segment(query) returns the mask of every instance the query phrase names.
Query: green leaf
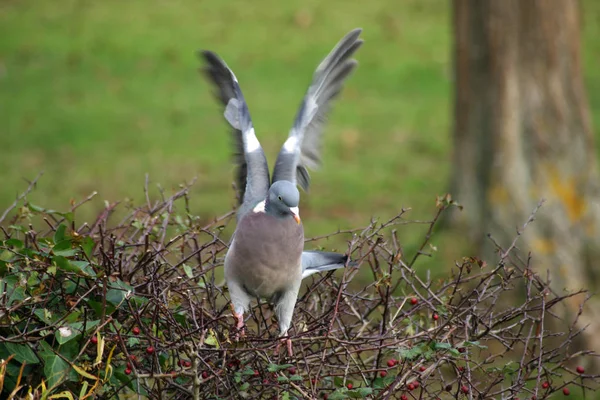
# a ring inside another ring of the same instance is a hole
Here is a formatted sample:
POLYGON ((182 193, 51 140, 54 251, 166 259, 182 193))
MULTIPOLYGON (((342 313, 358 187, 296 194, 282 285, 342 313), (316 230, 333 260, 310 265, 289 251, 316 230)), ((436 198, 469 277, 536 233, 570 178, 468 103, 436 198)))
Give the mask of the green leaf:
POLYGON ((248 382, 246 382, 242 384, 239 389, 242 391, 246 391, 250 386, 250 383, 248 382))
POLYGON ((349 398, 348 393, 347 395, 348 391, 346 388, 339 388, 329 395, 328 398, 330 400, 342 400, 347 399, 349 398))
POLYGON ((53 322, 52 313, 47 309, 42 309, 38 308, 34 310, 34 314, 41 320, 48 325, 51 325, 53 322))
POLYGON ((60 224, 54 234, 54 243, 57 244, 60 242, 65 240, 66 238, 65 233, 66 229, 66 225, 62 224, 60 224))
POLYGON ((280 382, 288 382, 289 380, 290 379, 286 376, 278 376, 277 381, 280 382))
MULTIPOLYGON (((103 303, 98 301, 93 300, 89 299, 87 303, 94 311, 98 317, 102 315, 103 303)), ((106 315, 110 315, 114 312, 116 308, 112 305, 108 303, 107 302, 105 313, 106 315)))
POLYGON ((39 363, 39 359, 29 345, 25 344, 7 343, 9 342, 5 343, 6 348, 10 354, 14 354, 16 360, 22 363, 26 362, 28 364, 35 364, 39 363))
POLYGON ((73 339, 79 335, 80 333, 79 331, 67 325, 63 326, 56 330, 55 335, 55 337, 57 341, 60 345, 62 345, 73 339))
POLYGON ((207 345, 215 347, 218 349, 219 347, 219 343, 217 338, 213 330, 211 329, 209 329, 205 337, 204 343, 207 344, 207 345))
POLYGON ((188 278, 192 279, 194 278, 194 274, 192 268, 188 265, 184 263, 183 266, 184 271, 188 278))
POLYGON ((67 272, 73 272, 79 275, 90 277, 95 277, 96 275, 89 265, 89 263, 85 261, 71 261, 67 259, 63 256, 54 256, 53 260, 56 266, 60 269, 67 272))
POLYGON ((376 378, 375 378, 372 384, 373 387, 377 389, 381 389, 385 387, 386 386, 384 383, 383 378, 379 377, 378 377, 376 378))
POLYGON ((483 345, 481 345, 479 341, 465 341, 464 344, 465 347, 476 347, 482 349, 487 349, 487 346, 483 345))
POLYGON ((421 347, 417 346, 413 346, 412 348, 405 349, 401 349, 398 351, 401 357, 404 359, 412 360, 417 358, 423 354, 423 351, 421 347))
POLYGON ((236 383, 240 383, 242 379, 242 376, 240 372, 235 372, 234 376, 234 380, 236 383))
POLYGON ((430 346, 432 349, 437 350, 444 350, 451 349, 452 347, 452 345, 448 343, 436 342, 432 342, 430 346))
POLYGON ((335 376, 334 379, 334 385, 337 387, 341 387, 345 386, 344 383, 344 378, 340 376, 335 376))
POLYGON ((107 301, 116 306, 121 305, 128 293, 133 293, 133 288, 120 280, 115 281, 110 284, 111 289, 107 290, 106 299, 107 301))
POLYGON ((86 236, 81 244, 82 247, 84 252, 87 256, 90 260, 92 256, 92 252, 95 244, 93 239, 89 236, 86 236))
POLYGON ((18 239, 14 238, 10 238, 12 239, 7 239, 4 243, 5 246, 10 247, 17 249, 20 249, 24 247, 24 245, 22 241, 18 239))
POLYGON ((43 349, 39 354, 44 363, 44 372, 48 387, 51 388, 57 387, 61 382, 65 380, 70 369, 70 365, 53 351, 49 344, 41 340, 40 344, 43 349))
POLYGON ((254 375, 254 370, 248 367, 246 367, 242 372, 241 370, 242 375, 254 375))
POLYGON ((127 341, 127 346, 131 348, 132 347, 136 346, 140 344, 140 339, 136 337, 129 337, 127 341))
POLYGON ((292 375, 289 377, 290 381, 302 381, 303 379, 304 378, 300 375, 297 374, 293 375, 292 375))
POLYGON ((32 211, 36 213, 41 213, 45 214, 58 215, 63 217, 68 220, 66 221, 72 222, 73 220, 73 213, 71 212, 67 212, 65 213, 50 209, 46 209, 42 207, 35 205, 31 203, 28 203, 27 206, 28 207, 30 211, 32 211))
POLYGON ((365 398, 370 395, 373 394, 373 389, 369 387, 361 387, 363 388, 352 389, 354 390, 349 390, 347 393, 349 398, 356 398, 360 399, 365 398))
POLYGON ((77 255, 77 249, 73 249, 72 245, 72 241, 70 239, 66 239, 57 243, 52 249, 53 254, 56 256, 70 257, 75 255, 76 253, 77 255))
POLYGON ((277 372, 283 370, 285 370, 293 366, 292 364, 283 364, 279 365, 280 364, 274 364, 270 363, 267 369, 269 373, 270 372, 277 372))

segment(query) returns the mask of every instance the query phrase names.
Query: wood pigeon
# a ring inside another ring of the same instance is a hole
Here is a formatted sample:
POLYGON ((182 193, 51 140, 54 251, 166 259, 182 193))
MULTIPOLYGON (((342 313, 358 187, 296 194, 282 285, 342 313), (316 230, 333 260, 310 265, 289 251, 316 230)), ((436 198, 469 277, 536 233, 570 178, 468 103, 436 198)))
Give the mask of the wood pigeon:
MULTIPOLYGON (((223 60, 211 51, 200 51, 205 64, 202 70, 216 88, 216 95, 225 107, 224 116, 234 130, 235 152, 235 161, 237 165, 237 187, 240 203, 237 215, 237 226, 225 259, 225 275, 231 298, 233 313, 237 321, 236 326, 241 333, 244 325, 243 316, 253 297, 266 298, 274 304, 280 331, 280 337, 285 337, 289 328, 302 279, 312 274, 344 267, 348 260, 348 256, 330 252, 304 251, 304 234, 298 207, 300 194, 297 185, 307 191, 310 181, 307 168, 316 168, 320 163, 320 144, 323 125, 332 100, 341 91, 344 81, 357 65, 357 61, 351 58, 363 42, 359 37, 362 29, 354 29, 343 38, 320 64, 313 75, 313 79, 302 102, 289 135, 278 155, 271 182, 265 154, 255 134, 248 108, 236 77, 223 60)), ((292 355, 291 340, 287 338, 288 354, 292 355)))

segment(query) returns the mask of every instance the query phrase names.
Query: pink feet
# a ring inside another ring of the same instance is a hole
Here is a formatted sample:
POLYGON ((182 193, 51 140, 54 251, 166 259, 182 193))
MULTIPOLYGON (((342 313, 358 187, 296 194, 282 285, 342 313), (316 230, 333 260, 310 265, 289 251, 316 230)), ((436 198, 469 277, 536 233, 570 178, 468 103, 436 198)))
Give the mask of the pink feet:
POLYGON ((279 339, 279 341, 275 350, 275 355, 278 355, 282 343, 286 341, 286 345, 288 354, 289 357, 293 357, 293 355, 292 342, 290 338, 281 338, 283 339, 279 339))
POLYGON ((243 313, 237 314, 234 309, 232 304, 231 306, 232 312, 234 317, 236 320, 236 326, 235 326, 237 331, 235 335, 235 340, 239 340, 240 338, 245 336, 245 326, 244 322, 243 313))

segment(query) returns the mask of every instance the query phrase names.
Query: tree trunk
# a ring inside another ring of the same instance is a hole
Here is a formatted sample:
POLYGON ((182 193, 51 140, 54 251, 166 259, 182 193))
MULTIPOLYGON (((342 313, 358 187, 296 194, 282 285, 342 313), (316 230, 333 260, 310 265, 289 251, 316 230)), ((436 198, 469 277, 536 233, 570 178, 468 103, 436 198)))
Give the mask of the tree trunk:
MULTIPOLYGON (((541 198, 547 199, 534 223, 528 226, 519 247, 525 252, 531 250, 533 267, 543 276, 550 271, 552 289, 556 291, 597 288, 596 263, 600 256, 600 215, 598 178, 590 116, 583 82, 580 51, 580 4, 575 0, 454 0, 455 68, 456 87, 453 165, 454 169, 451 184, 452 197, 465 207, 464 211, 453 215, 453 223, 467 227, 482 253, 489 256, 492 246, 485 236, 489 232, 506 248, 541 198)), ((581 325, 589 324, 588 346, 600 352, 600 303, 593 299, 580 321, 581 325)), ((572 312, 577 312, 579 305, 575 300, 570 306, 572 312)))

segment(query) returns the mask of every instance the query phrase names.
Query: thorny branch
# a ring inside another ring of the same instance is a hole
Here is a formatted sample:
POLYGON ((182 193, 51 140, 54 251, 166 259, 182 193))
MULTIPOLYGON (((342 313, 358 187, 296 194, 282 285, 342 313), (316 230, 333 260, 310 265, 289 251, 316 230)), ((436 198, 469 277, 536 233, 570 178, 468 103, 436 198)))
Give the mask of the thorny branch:
MULTIPOLYGON (((538 400, 568 386, 593 387, 599 376, 575 372, 572 362, 596 356, 590 352, 570 352, 579 334, 573 321, 561 321, 554 310, 583 292, 556 294, 548 290, 548 276, 544 280, 514 253, 518 237, 534 219, 537 207, 506 250, 497 244, 499 258, 485 262, 475 257, 465 257, 452 267, 449 278, 434 281, 428 274, 416 273, 439 217, 451 203, 438 201, 435 217, 429 222, 405 220, 406 209, 383 224, 373 220, 365 227, 306 240, 310 247, 339 234, 348 238, 348 252, 360 265, 307 279, 296 306, 291 336, 295 354, 290 360, 283 354, 276 356, 277 332, 272 310, 265 303, 255 304, 249 314, 246 336, 239 342, 232 340, 235 333, 220 269, 229 240, 223 235, 232 219, 233 211, 208 222, 194 217, 188 207, 188 184, 171 196, 152 202, 146 178, 144 206, 130 209, 128 215, 115 225, 109 220, 118 204, 108 204, 91 227, 86 224, 67 232, 75 250, 62 258, 89 264, 91 271, 47 272, 58 265, 48 238, 58 234, 67 217, 40 213, 46 224, 36 231, 31 223, 25 231, 16 228, 29 217, 18 213, 11 219, 12 228, 5 228, 0 250, 8 252, 10 261, 5 273, 17 272, 26 280, 44 275, 46 291, 17 300, 6 286, 0 294, 0 342, 28 345, 38 355, 41 341, 47 341, 77 313, 84 327, 77 354, 70 362, 79 366, 99 356, 88 340, 98 332, 106 348, 114 347, 111 363, 117 380, 107 380, 95 397, 109 398, 132 391, 154 398, 237 398, 260 399, 272 396, 307 398, 354 395, 380 399, 398 398, 403 394, 411 398, 461 397, 504 398, 535 395, 538 400), (415 254, 405 254, 399 231, 409 232, 415 222, 429 225, 424 239, 415 254), (43 320, 39 311, 65 304, 59 319, 43 320), (25 240, 21 247, 9 239, 25 240)), ((0 223, 17 206, 15 202, 0 218, 0 223)), ((90 199, 93 195, 73 206, 73 210, 90 199)), ((24 199, 36 180, 18 200, 24 199)), ((108 355, 100 355, 104 364, 108 355)))

